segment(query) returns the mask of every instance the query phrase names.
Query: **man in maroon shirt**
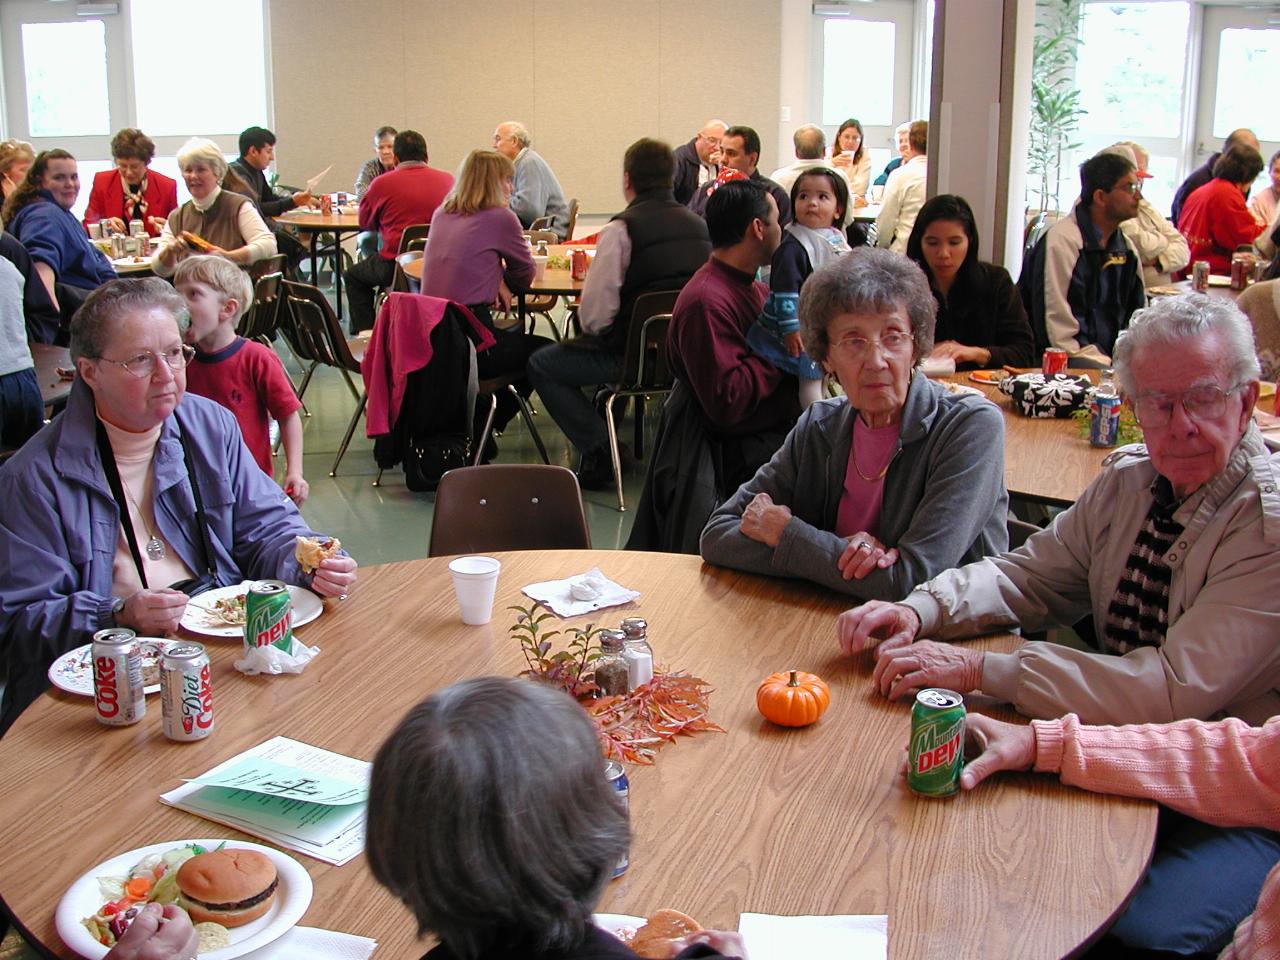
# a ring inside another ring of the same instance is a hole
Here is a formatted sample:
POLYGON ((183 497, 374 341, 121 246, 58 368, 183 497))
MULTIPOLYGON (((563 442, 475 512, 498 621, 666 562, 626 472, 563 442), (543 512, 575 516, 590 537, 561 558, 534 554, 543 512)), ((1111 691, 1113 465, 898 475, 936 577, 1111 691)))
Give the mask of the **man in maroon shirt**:
POLYGON ((699 535, 711 511, 774 454, 800 414, 796 380, 750 350, 745 334, 762 310, 769 288, 755 279, 758 268, 768 265, 781 239, 778 208, 771 194, 757 183, 747 180, 724 183, 706 202, 706 220, 713 248, 710 260, 694 274, 676 301, 667 341, 668 362, 677 382, 664 413, 628 548, 697 553, 699 535))
POLYGON ((397 166, 373 180, 359 206, 359 227, 365 231, 379 230, 382 243, 380 252, 355 264, 347 274, 352 333, 372 328, 374 323, 373 302, 376 288, 389 286, 392 282, 401 234, 410 225, 428 223, 453 185, 454 179, 450 173, 427 166, 427 146, 421 134, 410 129, 396 134, 393 146, 397 166))

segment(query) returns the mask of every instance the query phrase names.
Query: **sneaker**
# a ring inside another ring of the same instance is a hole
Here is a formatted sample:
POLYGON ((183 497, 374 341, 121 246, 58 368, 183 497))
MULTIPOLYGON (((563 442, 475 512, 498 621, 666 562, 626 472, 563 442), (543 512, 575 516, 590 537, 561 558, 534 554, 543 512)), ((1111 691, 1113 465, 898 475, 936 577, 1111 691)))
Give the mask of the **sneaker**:
POLYGON ((580 487, 589 490, 607 490, 614 486, 613 468, 608 448, 603 448, 587 452, 582 455, 577 473, 580 487))

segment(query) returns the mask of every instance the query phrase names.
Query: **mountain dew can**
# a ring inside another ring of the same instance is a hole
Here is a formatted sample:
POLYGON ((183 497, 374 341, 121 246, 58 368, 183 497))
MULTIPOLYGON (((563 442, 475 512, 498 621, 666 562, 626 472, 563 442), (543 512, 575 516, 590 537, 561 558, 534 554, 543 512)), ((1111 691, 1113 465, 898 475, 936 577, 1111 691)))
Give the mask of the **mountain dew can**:
POLYGON ((907 784, 917 794, 930 797, 944 797, 954 795, 959 789, 961 772, 964 765, 964 745, 965 709, 961 695, 949 690, 930 688, 919 691, 912 709, 907 784))
POLYGON ((291 598, 286 583, 278 580, 263 580, 255 583, 251 586, 246 597, 246 618, 244 638, 246 648, 273 645, 288 653, 292 651, 291 614, 291 598))

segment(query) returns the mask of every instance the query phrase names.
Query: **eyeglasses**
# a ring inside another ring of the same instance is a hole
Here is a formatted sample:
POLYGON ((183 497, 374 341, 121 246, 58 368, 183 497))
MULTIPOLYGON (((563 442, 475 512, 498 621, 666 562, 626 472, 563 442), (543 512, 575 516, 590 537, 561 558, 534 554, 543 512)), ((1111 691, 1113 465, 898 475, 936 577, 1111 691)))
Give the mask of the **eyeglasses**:
POLYGON ((1142 191, 1141 182, 1134 182, 1132 183, 1126 183, 1118 184, 1112 189, 1125 191, 1138 196, 1142 191))
POLYGON ((719 146, 721 143, 721 139, 717 137, 711 137, 700 134, 697 137, 712 146, 719 146))
POLYGON ((157 361, 162 358, 172 370, 185 368, 195 356, 195 347, 185 344, 167 349, 160 354, 150 351, 142 352, 126 360, 113 360, 106 358, 96 358, 104 362, 119 365, 137 379, 147 379, 154 374, 157 361))
POLYGON ((1180 403, 1187 417, 1198 422, 1215 419, 1225 414, 1227 397, 1241 388, 1237 385, 1225 390, 1215 385, 1199 386, 1179 395, 1149 394, 1137 398, 1132 404, 1136 418, 1143 427, 1159 428, 1168 425, 1173 415, 1175 404, 1180 403))
POLYGON ((909 334, 893 330, 877 340, 854 335, 847 336, 833 342, 831 347, 855 358, 862 358, 869 355, 874 345, 887 354, 895 355, 910 349, 914 341, 913 337, 909 334))

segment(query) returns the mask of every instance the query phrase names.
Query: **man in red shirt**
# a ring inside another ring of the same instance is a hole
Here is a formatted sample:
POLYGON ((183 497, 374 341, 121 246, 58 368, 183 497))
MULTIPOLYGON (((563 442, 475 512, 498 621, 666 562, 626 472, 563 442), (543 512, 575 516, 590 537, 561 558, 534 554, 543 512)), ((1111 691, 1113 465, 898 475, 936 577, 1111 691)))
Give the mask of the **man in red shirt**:
POLYGON ((352 334, 373 327, 374 322, 373 302, 376 288, 391 285, 401 235, 405 228, 414 224, 430 223, 432 216, 452 187, 454 179, 450 173, 427 166, 427 146, 421 134, 410 129, 396 134, 393 147, 397 167, 373 180, 359 206, 359 225, 361 230, 381 232, 382 248, 378 254, 360 261, 346 273, 352 334))

